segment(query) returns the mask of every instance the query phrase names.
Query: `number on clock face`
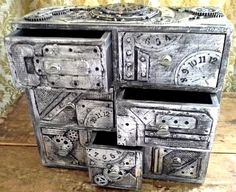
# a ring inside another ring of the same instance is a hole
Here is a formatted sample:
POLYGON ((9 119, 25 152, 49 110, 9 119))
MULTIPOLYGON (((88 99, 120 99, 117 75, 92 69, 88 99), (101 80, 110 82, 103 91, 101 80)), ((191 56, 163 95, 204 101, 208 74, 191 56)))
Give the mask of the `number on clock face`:
POLYGON ((194 85, 192 86, 210 87, 215 88, 217 83, 218 75, 220 67, 221 59, 221 54, 215 51, 199 51, 201 52, 194 53, 190 55, 183 60, 178 67, 176 71, 175 79, 175 83, 178 85, 185 85, 189 86, 194 85))
POLYGON ((121 158, 123 157, 124 153, 124 151, 120 150, 106 150, 108 149, 104 150, 94 149, 89 149, 88 152, 89 159, 90 158, 94 160, 105 162, 111 162, 116 161, 121 158))

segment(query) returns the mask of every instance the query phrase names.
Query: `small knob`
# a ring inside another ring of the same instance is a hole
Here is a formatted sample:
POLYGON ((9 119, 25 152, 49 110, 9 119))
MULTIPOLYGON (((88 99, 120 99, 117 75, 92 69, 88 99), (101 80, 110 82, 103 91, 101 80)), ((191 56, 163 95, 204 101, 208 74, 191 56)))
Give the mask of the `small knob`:
POLYGON ((157 136, 162 137, 169 137, 170 136, 169 127, 167 124, 161 124, 159 127, 159 129, 157 133, 157 136))
POLYGON ((181 158, 177 157, 174 157, 172 161, 173 164, 171 165, 176 166, 180 166, 182 161, 181 158))
POLYGON ((161 65, 166 66, 170 66, 172 63, 172 57, 169 55, 165 55, 161 58, 160 63, 161 65))

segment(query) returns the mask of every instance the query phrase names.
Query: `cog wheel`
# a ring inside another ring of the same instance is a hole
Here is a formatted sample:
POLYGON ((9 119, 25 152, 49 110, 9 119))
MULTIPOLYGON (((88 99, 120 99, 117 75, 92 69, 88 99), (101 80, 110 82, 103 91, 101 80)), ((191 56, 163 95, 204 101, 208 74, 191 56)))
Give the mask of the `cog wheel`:
POLYGON ((221 13, 220 9, 212 7, 196 7, 198 8, 193 8, 188 10, 188 12, 189 12, 195 15, 209 17, 222 17, 224 16, 222 12, 221 13))
POLYGON ((69 130, 68 132, 67 130, 66 137, 70 139, 70 141, 72 141, 73 142, 78 140, 79 139, 79 135, 77 131, 75 130, 69 130))
POLYGON ((50 13, 37 12, 33 14, 31 14, 29 15, 24 17, 25 20, 34 22, 38 22, 47 20, 51 18, 52 18, 53 15, 50 13))
POLYGON ((64 157, 68 155, 69 153, 73 148, 73 144, 67 137, 63 136, 54 136, 52 139, 56 147, 57 153, 57 154, 64 157))
POLYGON ((160 15, 161 13, 159 9, 152 9, 152 8, 141 5, 139 5, 132 3, 123 4, 121 3, 113 3, 115 4, 110 4, 104 7, 99 7, 92 10, 91 9, 90 15, 94 18, 98 19, 99 20, 118 21, 130 21, 145 20, 150 19, 156 16, 156 15, 160 15))
POLYGON ((107 179, 104 175, 100 174, 99 174, 94 177, 94 181, 97 185, 102 186, 106 186, 108 184, 108 180, 107 179))
POLYGON ((104 168, 103 173, 106 178, 108 178, 109 181, 116 182, 122 180, 126 174, 127 173, 123 170, 119 170, 115 171, 111 168, 112 169, 105 169, 104 168))
POLYGON ((52 11, 52 15, 63 15, 69 12, 70 10, 67 8, 58 8, 52 11))

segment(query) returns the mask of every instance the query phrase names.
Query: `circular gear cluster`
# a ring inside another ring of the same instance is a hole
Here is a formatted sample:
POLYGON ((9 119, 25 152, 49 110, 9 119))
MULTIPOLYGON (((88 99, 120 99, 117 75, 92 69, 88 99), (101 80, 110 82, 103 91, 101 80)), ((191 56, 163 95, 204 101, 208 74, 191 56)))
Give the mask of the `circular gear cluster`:
POLYGON ((104 175, 100 174, 99 174, 95 176, 94 177, 94 181, 97 185, 102 186, 106 186, 108 184, 108 180, 107 179, 104 175))
POLYGON ((29 15, 24 17, 25 20, 34 22, 38 22, 47 20, 51 18, 52 18, 53 15, 51 14, 53 13, 41 12, 40 11, 33 14, 31 14, 29 15))
POLYGON ((114 4, 110 4, 104 7, 99 7, 92 10, 91 11, 90 13, 92 17, 101 20, 120 21, 130 21, 134 20, 135 21, 149 19, 161 13, 160 12, 158 9, 153 9, 142 5, 138 5, 133 3, 122 4, 120 3, 116 3, 114 4))
POLYGON ((69 12, 70 10, 67 8, 58 8, 52 11, 52 15, 63 15, 69 12))
POLYGON ((69 130, 68 132, 67 130, 66 137, 70 139, 70 141, 72 141, 73 142, 78 140, 79 139, 79 135, 77 131, 75 130, 69 130))
POLYGON ((198 8, 193 8, 188 11, 195 15, 199 16, 212 17, 222 17, 224 16, 222 12, 221 13, 220 9, 212 7, 196 7, 198 8))
POLYGON ((73 144, 71 140, 64 136, 55 136, 51 139, 54 141, 55 147, 56 145, 58 155, 63 156, 67 156, 69 153, 73 148, 73 144))
POLYGON ((123 170, 119 170, 115 171, 111 169, 104 169, 103 173, 106 178, 108 178, 108 180, 112 182, 116 182, 122 180, 126 174, 127 173, 123 170))

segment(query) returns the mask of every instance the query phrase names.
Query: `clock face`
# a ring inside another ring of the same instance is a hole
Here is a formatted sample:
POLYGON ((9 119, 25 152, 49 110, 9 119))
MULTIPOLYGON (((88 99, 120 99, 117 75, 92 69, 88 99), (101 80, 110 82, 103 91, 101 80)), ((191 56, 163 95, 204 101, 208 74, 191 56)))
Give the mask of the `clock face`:
POLYGON ((191 54, 182 61, 179 65, 176 71, 175 79, 175 83, 178 85, 193 86, 210 87, 215 88, 217 84, 217 82, 221 61, 221 54, 215 51, 202 51, 195 53, 191 54))
POLYGON ((92 148, 88 149, 87 150, 88 156, 93 160, 105 162, 111 162, 116 161, 122 158, 123 157, 125 152, 121 150, 109 150, 105 149, 107 150, 91 149, 92 148))

